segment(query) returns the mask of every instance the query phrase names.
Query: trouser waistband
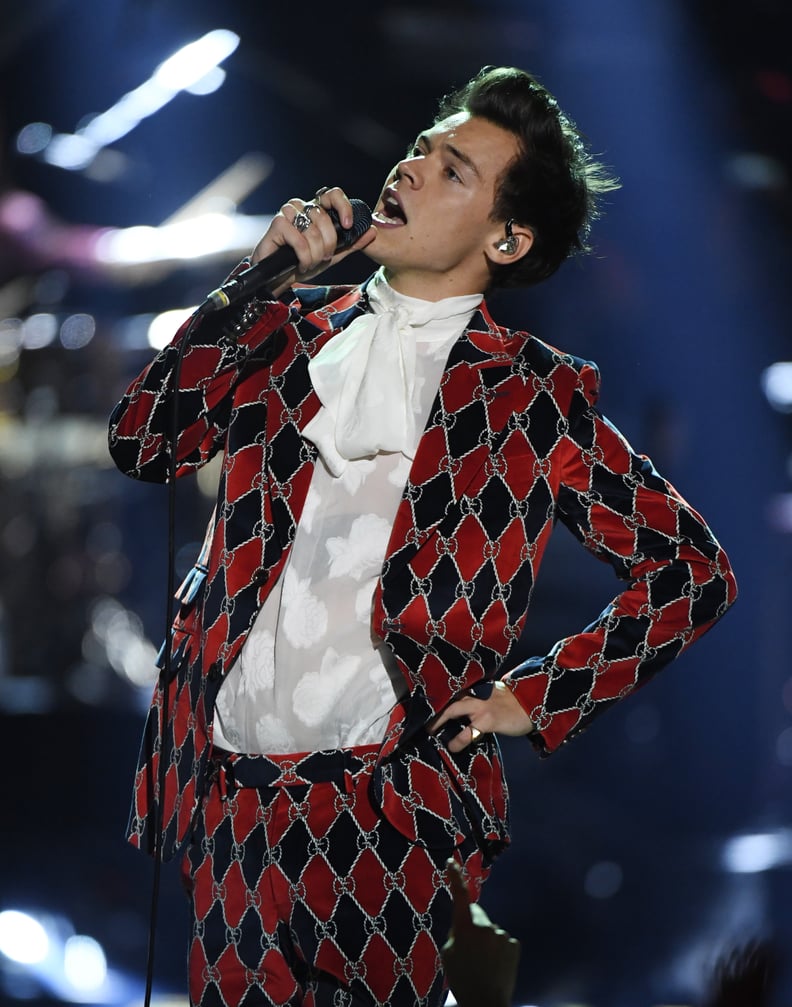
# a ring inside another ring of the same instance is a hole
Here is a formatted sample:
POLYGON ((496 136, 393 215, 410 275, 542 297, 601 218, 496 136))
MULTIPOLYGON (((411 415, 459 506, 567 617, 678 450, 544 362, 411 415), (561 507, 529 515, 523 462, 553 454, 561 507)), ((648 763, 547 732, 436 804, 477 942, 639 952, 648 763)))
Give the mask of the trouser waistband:
POLYGON ((303 786, 318 783, 331 782, 346 790, 350 790, 352 777, 361 772, 371 770, 376 762, 380 745, 370 745, 349 748, 303 753, 250 755, 228 752, 215 748, 211 755, 212 775, 218 778, 222 792, 226 795, 239 788, 260 788, 303 786))

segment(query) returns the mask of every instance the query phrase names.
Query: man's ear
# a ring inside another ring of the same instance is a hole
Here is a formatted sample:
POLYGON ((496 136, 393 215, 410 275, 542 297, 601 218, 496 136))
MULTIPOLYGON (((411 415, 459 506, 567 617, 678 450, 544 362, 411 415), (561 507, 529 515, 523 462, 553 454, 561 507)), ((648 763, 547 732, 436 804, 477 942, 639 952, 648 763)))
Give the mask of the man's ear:
POLYGON ((506 222, 503 234, 492 242, 485 250, 485 254, 493 265, 507 265, 515 263, 525 256, 533 245, 534 235, 531 229, 518 224, 512 218, 506 222))

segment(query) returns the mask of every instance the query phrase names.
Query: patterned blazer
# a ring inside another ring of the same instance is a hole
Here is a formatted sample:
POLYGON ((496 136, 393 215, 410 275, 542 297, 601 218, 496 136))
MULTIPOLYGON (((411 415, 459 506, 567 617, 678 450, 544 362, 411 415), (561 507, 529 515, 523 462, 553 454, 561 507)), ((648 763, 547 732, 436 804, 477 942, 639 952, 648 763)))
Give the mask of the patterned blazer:
MULTIPOLYGON (((537 728, 532 740, 545 755, 588 725, 597 714, 644 683, 722 616, 737 593, 727 557, 702 519, 595 409, 599 377, 594 365, 564 354, 528 334, 497 327, 483 303, 451 350, 398 510, 373 602, 372 631, 390 647, 409 686, 409 698, 393 710, 372 782, 372 795, 385 816, 404 834, 429 845, 448 846, 473 833, 488 859, 508 843, 508 801, 497 742, 490 734, 454 756, 424 729, 431 718, 470 688, 485 696, 489 683, 503 675, 537 728), (535 579, 555 520, 564 521, 585 547, 610 564, 627 585, 593 624, 558 643, 549 655, 510 666, 509 655, 523 631, 535 579)), ((154 807, 163 798, 163 855, 170 858, 183 840, 206 784, 215 697, 263 602, 285 566, 310 483, 317 449, 300 434, 320 405, 309 379, 307 363, 322 345, 368 306, 364 287, 298 287, 293 303, 268 302, 229 322, 230 309, 201 319, 184 354, 179 393, 178 476, 199 468, 219 451, 224 452, 216 508, 200 558, 178 593, 179 609, 173 630, 169 707, 163 724, 161 683, 157 686, 144 735, 130 824, 130 841, 149 850, 154 848, 154 807), (168 760, 164 795, 159 795, 159 758, 168 760)), ((186 325, 132 384, 110 419, 110 451, 120 470, 137 479, 164 482, 168 477, 172 370, 186 325)))

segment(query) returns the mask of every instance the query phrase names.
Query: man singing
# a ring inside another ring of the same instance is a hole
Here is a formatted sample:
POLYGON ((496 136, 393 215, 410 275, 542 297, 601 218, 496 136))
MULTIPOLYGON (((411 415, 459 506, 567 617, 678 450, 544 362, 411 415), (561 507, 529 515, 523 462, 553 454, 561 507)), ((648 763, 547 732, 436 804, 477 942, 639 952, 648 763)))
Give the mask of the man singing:
POLYGON ((183 328, 134 382, 111 417, 110 448, 119 469, 136 479, 168 481, 174 401, 178 404, 177 475, 188 474, 223 452, 217 503, 200 558, 182 587, 172 638, 167 712, 159 682, 144 738, 131 823, 132 842, 167 857, 187 841, 184 869, 194 911, 189 970, 191 1001, 203 1005, 439 1005, 444 997, 439 951, 448 934, 452 908, 445 863, 453 856, 475 893, 508 840, 507 796, 496 735, 527 735, 540 753, 550 753, 618 699, 635 690, 715 623, 736 596, 727 558, 703 520, 595 408, 599 375, 594 365, 492 321, 482 296, 490 289, 539 283, 584 246, 599 194, 615 187, 550 93, 530 75, 512 68, 488 68, 440 104, 439 114, 387 177, 368 231, 341 253, 331 211, 347 229, 353 222, 351 203, 339 187, 285 203, 251 255, 254 263, 289 245, 299 264, 266 294, 205 316, 183 328), (535 577, 556 519, 615 571, 624 587, 589 627, 575 628, 544 657, 509 659, 524 628, 535 577), (356 249, 380 266, 361 287, 297 286, 356 249), (187 339, 176 397, 172 387, 178 347, 187 339))

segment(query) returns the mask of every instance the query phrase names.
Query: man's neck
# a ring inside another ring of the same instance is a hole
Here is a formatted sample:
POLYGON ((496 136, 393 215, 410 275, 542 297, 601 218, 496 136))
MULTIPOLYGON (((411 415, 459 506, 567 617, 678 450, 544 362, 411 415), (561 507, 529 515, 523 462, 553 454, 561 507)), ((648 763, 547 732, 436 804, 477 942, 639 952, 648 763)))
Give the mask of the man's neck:
POLYGON ((479 281, 462 278, 457 275, 427 274, 423 272, 419 273, 402 270, 390 270, 385 266, 384 275, 391 288, 401 294, 427 301, 436 302, 450 297, 476 294, 482 295, 485 285, 479 281))

